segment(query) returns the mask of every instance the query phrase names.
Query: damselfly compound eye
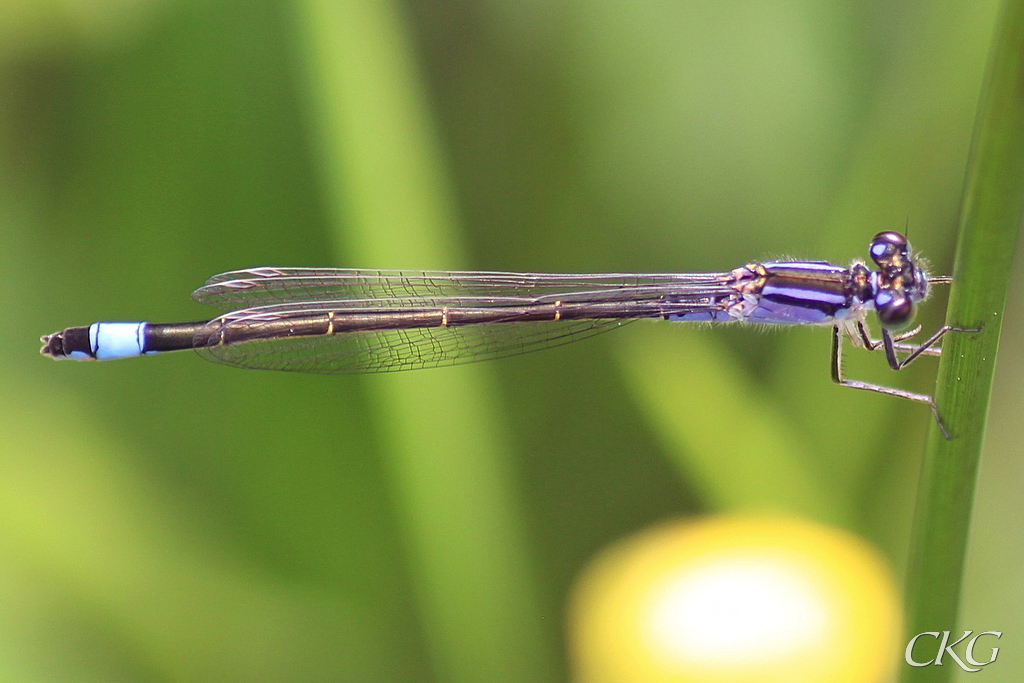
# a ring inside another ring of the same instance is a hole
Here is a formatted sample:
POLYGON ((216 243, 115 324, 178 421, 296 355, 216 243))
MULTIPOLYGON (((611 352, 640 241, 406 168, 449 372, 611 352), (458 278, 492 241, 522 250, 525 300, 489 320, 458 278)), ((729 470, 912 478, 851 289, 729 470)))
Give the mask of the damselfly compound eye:
POLYGON ((909 244, 906 238, 902 234, 892 231, 887 231, 877 234, 870 243, 869 252, 873 260, 880 266, 885 266, 891 261, 892 257, 898 254, 905 254, 909 248, 909 244))
POLYGON ((892 289, 881 289, 876 295, 874 300, 876 312, 880 322, 886 329, 897 329, 905 326, 912 321, 915 312, 913 300, 905 292, 892 289))

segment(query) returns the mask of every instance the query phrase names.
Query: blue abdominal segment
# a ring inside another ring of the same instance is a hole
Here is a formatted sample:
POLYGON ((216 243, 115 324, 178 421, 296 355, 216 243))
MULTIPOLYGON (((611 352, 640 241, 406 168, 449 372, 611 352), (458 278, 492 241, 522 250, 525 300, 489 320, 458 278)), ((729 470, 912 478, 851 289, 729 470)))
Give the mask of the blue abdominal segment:
POLYGON ((107 360, 142 355, 144 350, 146 323, 142 322, 105 322, 92 324, 89 331, 90 345, 93 356, 98 360, 107 360))

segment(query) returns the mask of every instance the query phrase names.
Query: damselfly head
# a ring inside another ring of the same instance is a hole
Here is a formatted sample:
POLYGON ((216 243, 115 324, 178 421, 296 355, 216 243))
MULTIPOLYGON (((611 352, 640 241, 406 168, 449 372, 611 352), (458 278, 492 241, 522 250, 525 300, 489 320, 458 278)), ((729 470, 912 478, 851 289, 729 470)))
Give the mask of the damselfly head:
POLYGON ((875 279, 874 306, 881 324, 888 329, 898 329, 906 326, 913 320, 916 303, 926 298, 928 293, 928 281, 926 273, 915 262, 910 244, 904 235, 894 231, 886 231, 877 234, 872 240, 869 247, 869 254, 878 267, 875 279))

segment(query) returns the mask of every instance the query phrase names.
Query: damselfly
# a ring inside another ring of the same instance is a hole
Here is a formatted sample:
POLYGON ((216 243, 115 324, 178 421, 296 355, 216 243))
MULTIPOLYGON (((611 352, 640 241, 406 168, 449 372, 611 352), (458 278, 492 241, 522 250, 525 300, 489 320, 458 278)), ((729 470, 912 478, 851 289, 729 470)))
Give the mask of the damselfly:
POLYGON ((644 318, 713 323, 739 322, 784 325, 828 325, 833 327, 831 367, 832 380, 842 385, 927 403, 944 434, 949 437, 931 396, 844 378, 841 366, 843 338, 870 350, 883 349, 891 369, 899 370, 920 355, 940 355, 936 342, 949 331, 974 331, 945 326, 918 345, 901 343, 920 332, 920 326, 899 333, 911 323, 917 305, 929 295, 929 284, 950 282, 950 277, 930 278, 916 261, 906 238, 896 231, 876 234, 868 250, 877 270, 855 261, 849 268, 818 261, 756 261, 724 273, 678 274, 537 274, 494 272, 392 271, 263 267, 218 274, 193 293, 194 300, 228 311, 212 320, 182 323, 100 322, 43 336, 42 353, 57 359, 104 360, 193 348, 208 360, 238 367, 332 374, 392 371, 432 367, 503 357, 566 343, 644 318), (864 320, 873 309, 881 326, 881 340, 871 339, 864 320))

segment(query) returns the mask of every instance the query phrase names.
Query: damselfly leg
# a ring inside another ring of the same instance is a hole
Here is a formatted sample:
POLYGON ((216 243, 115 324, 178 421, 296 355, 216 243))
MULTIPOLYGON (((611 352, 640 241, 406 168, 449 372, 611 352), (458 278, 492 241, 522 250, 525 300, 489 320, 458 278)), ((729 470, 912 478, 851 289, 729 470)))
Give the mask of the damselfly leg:
POLYGON ((940 356, 942 348, 934 345, 949 332, 980 332, 982 328, 962 328, 946 325, 942 327, 926 340, 920 344, 907 344, 899 343, 918 335, 922 328, 918 326, 904 333, 894 334, 885 329, 882 330, 882 340, 871 339, 863 322, 857 322, 857 333, 865 348, 873 351, 879 348, 884 348, 887 360, 892 369, 899 370, 921 355, 940 356), (897 356, 896 351, 905 351, 909 354, 902 360, 897 356))
MULTIPOLYGON (((942 349, 934 345, 949 332, 981 332, 980 328, 962 328, 945 325, 919 345, 900 343, 920 333, 920 326, 902 334, 894 334, 883 327, 881 340, 871 339, 863 322, 859 320, 856 324, 857 339, 869 350, 884 349, 890 367, 894 370, 900 370, 921 355, 939 356, 942 349), (902 360, 897 356, 897 350, 910 352, 902 360)), ((899 397, 927 404, 931 410, 940 430, 946 439, 952 438, 947 430, 932 396, 857 380, 846 379, 842 375, 842 338, 848 333, 852 336, 852 332, 839 326, 834 326, 831 360, 831 375, 834 382, 843 386, 899 397)))

